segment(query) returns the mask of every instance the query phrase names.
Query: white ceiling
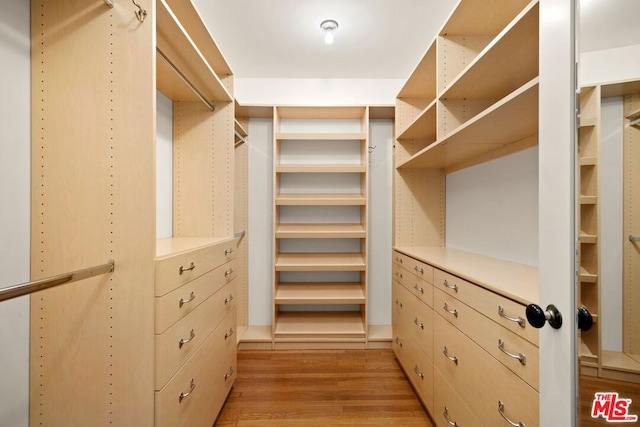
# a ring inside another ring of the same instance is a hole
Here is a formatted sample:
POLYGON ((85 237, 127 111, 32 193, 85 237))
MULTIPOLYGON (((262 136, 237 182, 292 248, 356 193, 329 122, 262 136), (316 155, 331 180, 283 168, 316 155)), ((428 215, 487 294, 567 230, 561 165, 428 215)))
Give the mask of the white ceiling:
MULTIPOLYGON (((456 4, 458 0, 193 0, 213 36, 230 64, 237 78, 315 78, 406 79, 456 4), (335 42, 331 45, 324 44, 320 22, 325 19, 336 19, 340 25, 335 34, 335 42)), ((591 51, 636 44, 640 44, 640 27, 637 23, 640 16, 640 0, 579 0, 581 5, 580 44, 581 51, 591 51)))
POLYGON ((237 78, 375 78, 406 79, 452 10, 458 0, 193 0, 237 78), (335 19, 339 24, 333 45, 325 45, 320 24, 324 19, 335 19))

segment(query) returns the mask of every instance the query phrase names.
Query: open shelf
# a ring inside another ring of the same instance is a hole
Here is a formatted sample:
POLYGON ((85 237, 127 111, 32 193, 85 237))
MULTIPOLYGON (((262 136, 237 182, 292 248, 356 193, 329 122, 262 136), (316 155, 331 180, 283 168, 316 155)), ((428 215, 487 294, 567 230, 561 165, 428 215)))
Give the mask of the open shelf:
POLYGON ((366 265, 362 254, 358 253, 280 253, 276 255, 275 268, 276 271, 365 271, 366 265))
POLYGON ((398 141, 417 139, 424 140, 431 142, 436 141, 436 100, 429 104, 401 134, 397 137, 398 141))
POLYGON ((344 339, 365 338, 365 329, 360 312, 280 312, 277 317, 277 321, 274 332, 276 340, 279 338, 295 338, 296 340, 331 339, 344 339))
POLYGON ((305 283, 279 283, 276 290, 275 303, 278 304, 364 304, 366 299, 361 283, 353 283, 349 282, 345 283, 305 283))
POLYGON ((512 21, 514 17, 530 3, 530 0, 487 0, 482 2, 476 1, 462 1, 450 16, 440 32, 440 34, 449 35, 496 35, 512 21))
POLYGON ((366 230, 362 224, 326 223, 281 223, 276 225, 275 233, 277 238, 366 238, 366 230))
POLYGON ((311 141, 315 140, 319 141, 328 140, 362 140, 366 139, 366 133, 276 133, 275 138, 278 140, 304 140, 311 141))
POLYGON ((335 164, 330 165, 326 164, 281 164, 276 166, 276 172, 279 173, 362 173, 366 172, 366 166, 357 164, 345 164, 341 165, 335 164))
POLYGON ((324 205, 331 205, 335 206, 340 205, 366 205, 366 196, 362 194, 334 194, 320 193, 316 194, 308 193, 306 194, 278 194, 275 201, 276 205, 313 205, 317 206, 324 205))
POLYGON ((421 58, 397 96, 399 98, 419 98, 429 100, 428 103, 436 97, 436 85, 435 81, 436 71, 436 46, 433 42, 429 47, 426 52, 421 58))

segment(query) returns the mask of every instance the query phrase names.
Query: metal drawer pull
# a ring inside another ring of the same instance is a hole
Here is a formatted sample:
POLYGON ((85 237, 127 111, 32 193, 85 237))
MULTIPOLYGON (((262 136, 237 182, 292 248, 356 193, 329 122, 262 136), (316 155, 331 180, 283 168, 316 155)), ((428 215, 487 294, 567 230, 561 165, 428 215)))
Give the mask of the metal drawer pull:
POLYGON ((401 302, 397 299, 395 301, 396 305, 397 305, 401 308, 403 308, 403 303, 401 302))
POLYGON ((414 270, 419 273, 424 274, 424 270, 421 266, 420 269, 418 266, 414 266, 414 270))
POLYGON ((424 374, 418 371, 418 367, 417 364, 415 364, 413 369, 416 374, 422 379, 424 379, 424 374))
POLYGON ((193 377, 190 382, 190 390, 187 392, 181 392, 179 396, 179 400, 180 402, 185 398, 189 396, 194 390, 196 386, 193 377))
POLYGON ((445 346, 444 345, 443 353, 446 357, 457 365, 458 365, 458 358, 455 356, 449 356, 447 347, 445 346))
POLYGON ((190 332, 190 337, 187 339, 180 339, 179 344, 179 348, 182 348, 183 345, 189 342, 193 339, 195 338, 195 333, 193 328, 190 332))
POLYGON ((445 406, 444 410, 443 415, 446 421, 449 425, 454 427, 458 427, 458 426, 457 422, 453 421, 450 421, 448 417, 448 408, 445 406))
POLYGON ((523 329, 525 326, 525 320, 523 317, 519 316, 516 318, 507 316, 504 312, 504 308, 503 307, 499 305, 498 307, 498 311, 499 315, 507 320, 518 323, 523 329))
POLYGON ((424 329, 424 324, 419 322, 419 319, 416 317, 413 322, 414 324, 422 329, 424 329))
POLYGON ((180 266, 179 270, 179 274, 181 275, 186 271, 190 271, 195 269, 195 265, 194 262, 191 262, 189 267, 180 266))
POLYGON ((234 334, 234 332, 233 328, 230 328, 228 332, 226 332, 224 338, 225 340, 230 337, 234 334))
POLYGON ((229 368, 229 372, 226 374, 224 376, 225 381, 231 377, 232 377, 233 373, 234 373, 233 368, 231 365, 229 368))
POLYGON ((396 272, 395 275, 400 278, 402 279, 403 277, 402 273, 398 272, 396 272))
POLYGON ((511 426, 516 427, 526 427, 524 423, 520 422, 514 423, 516 422, 511 421, 504 413, 504 404, 501 400, 498 403, 498 411, 500 414, 511 426))
POLYGON ((224 254, 227 255, 228 255, 234 252, 235 251, 231 248, 229 249, 225 249, 225 250, 224 254))
POLYGON ((181 298, 179 301, 179 307, 181 307, 185 304, 190 302, 196 298, 196 296, 194 292, 192 291, 188 299, 181 298))
POLYGON ((417 283, 415 284, 414 285, 414 289, 422 293, 424 293, 424 289, 423 287, 419 287, 417 283))
POLYGON ((230 302, 233 301, 234 298, 232 294, 230 294, 228 298, 225 298, 225 302, 224 300, 225 305, 230 302))
POLYGON ((443 283, 443 285, 447 288, 454 290, 456 292, 458 292, 458 285, 456 284, 450 285, 446 279, 445 279, 443 283))
POLYGON ((445 302, 443 306, 443 309, 447 312, 453 315, 457 318, 458 317, 458 313, 457 309, 449 310, 448 306, 449 305, 445 302))
POLYGON ((399 338, 400 337, 396 337, 395 341, 397 345, 398 345, 402 348, 403 347, 403 343, 402 342, 399 338))
POLYGON ((225 277, 229 276, 229 275, 234 273, 233 269, 231 267, 230 269, 225 271, 224 275, 225 277))
POLYGON ((515 358, 513 359, 518 359, 519 361, 522 365, 526 365, 526 356, 521 353, 515 354, 516 353, 511 353, 506 350, 505 351, 504 344, 505 344, 503 340, 499 338, 498 343, 498 348, 504 353, 510 357, 515 358))
POLYGON ((401 264, 403 263, 403 259, 401 257, 397 257, 395 258, 396 262, 397 262, 401 264))

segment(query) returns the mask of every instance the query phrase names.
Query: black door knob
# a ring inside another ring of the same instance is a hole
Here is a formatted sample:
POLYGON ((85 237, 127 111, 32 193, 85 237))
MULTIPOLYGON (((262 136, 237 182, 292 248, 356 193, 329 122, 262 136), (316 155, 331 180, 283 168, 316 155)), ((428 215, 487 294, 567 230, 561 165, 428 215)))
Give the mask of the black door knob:
POLYGON ((536 328, 541 328, 547 322, 555 329, 559 329, 562 325, 562 315, 554 305, 548 305, 545 311, 539 306, 535 304, 531 304, 526 307, 526 315, 527 319, 532 326, 536 328))
POLYGON ((578 328, 582 331, 586 331, 590 330, 593 325, 593 318, 589 310, 585 307, 582 306, 577 308, 577 318, 578 328))

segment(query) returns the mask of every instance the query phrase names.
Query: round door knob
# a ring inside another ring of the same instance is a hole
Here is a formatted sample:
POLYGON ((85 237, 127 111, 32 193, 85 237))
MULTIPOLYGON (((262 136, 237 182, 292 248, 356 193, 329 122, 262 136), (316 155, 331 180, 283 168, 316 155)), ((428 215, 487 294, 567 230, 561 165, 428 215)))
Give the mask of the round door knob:
POLYGON ((589 310, 585 307, 582 306, 577 308, 577 318, 578 328, 582 331, 586 331, 590 330, 593 325, 593 318, 589 310))
POLYGON ((548 305, 545 311, 539 306, 535 304, 531 304, 526 307, 526 316, 529 323, 536 328, 541 328, 547 322, 555 329, 559 329, 562 325, 562 318, 561 314, 554 305, 548 305))

